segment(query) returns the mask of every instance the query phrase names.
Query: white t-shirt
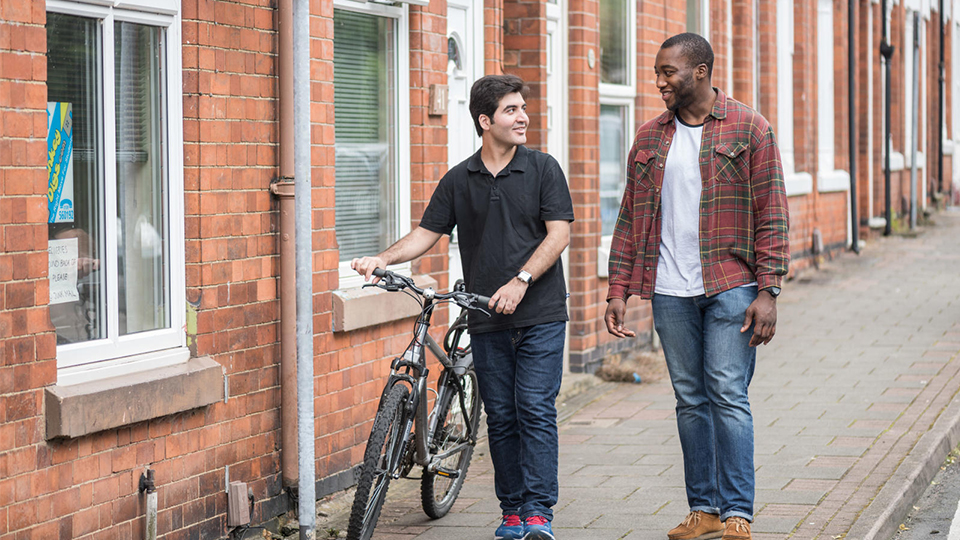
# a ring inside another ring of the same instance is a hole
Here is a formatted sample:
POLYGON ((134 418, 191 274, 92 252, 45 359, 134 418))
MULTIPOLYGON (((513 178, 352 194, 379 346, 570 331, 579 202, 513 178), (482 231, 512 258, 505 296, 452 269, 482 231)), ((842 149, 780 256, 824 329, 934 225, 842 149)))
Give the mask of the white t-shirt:
POLYGON ((691 297, 705 294, 699 248, 700 203, 702 188, 702 182, 699 159, 703 125, 689 126, 676 117, 676 131, 665 161, 663 184, 661 190, 661 212, 662 220, 660 253, 656 276, 655 293, 681 297, 691 297))

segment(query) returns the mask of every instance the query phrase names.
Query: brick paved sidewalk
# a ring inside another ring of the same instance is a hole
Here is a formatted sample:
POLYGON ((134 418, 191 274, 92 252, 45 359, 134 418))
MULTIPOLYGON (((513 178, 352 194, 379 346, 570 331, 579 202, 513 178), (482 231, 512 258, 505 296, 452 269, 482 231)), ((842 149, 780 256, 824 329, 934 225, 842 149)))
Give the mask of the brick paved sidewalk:
MULTIPOLYGON (((870 241, 860 257, 848 254, 787 284, 780 299, 778 333, 773 342, 759 351, 757 371, 750 390, 756 428, 757 493, 754 537, 758 539, 829 539, 845 537, 858 517, 880 514, 864 511, 907 457, 924 451, 916 446, 957 396, 960 379, 960 212, 935 215, 936 224, 915 238, 894 237, 870 241)), ((560 501, 556 508, 555 531, 559 540, 660 539, 687 514, 674 412, 675 401, 667 380, 652 384, 603 385, 603 393, 561 424, 560 501)), ((419 508, 418 481, 394 482, 375 540, 490 539, 499 516, 487 450, 482 446, 477 453, 456 508, 442 520, 430 521, 419 508)))

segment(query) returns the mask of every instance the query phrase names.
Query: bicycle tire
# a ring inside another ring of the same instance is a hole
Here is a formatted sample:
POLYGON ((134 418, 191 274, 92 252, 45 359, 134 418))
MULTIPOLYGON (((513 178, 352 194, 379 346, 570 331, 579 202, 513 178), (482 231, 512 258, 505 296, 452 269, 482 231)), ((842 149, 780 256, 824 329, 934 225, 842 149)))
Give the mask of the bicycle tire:
MULTIPOLYGON (((460 452, 449 457, 443 463, 443 468, 458 472, 456 477, 452 478, 424 469, 421 484, 421 500, 424 512, 431 518, 438 519, 446 515, 455 503, 466 477, 475 446, 471 444, 460 452)), ((432 453, 440 453, 457 445, 468 441, 468 432, 458 394, 452 382, 447 382, 448 387, 442 399, 437 405, 438 419, 431 443, 432 453)), ((464 403, 469 414, 471 432, 476 437, 479 421, 481 406, 476 374, 471 366, 460 379, 464 392, 464 403)))
POLYGON ((391 388, 375 418, 370 437, 365 450, 363 463, 360 470, 360 476, 351 512, 347 536, 348 540, 369 540, 373 535, 387 492, 393 471, 387 470, 390 460, 394 461, 396 466, 401 466, 395 455, 398 450, 397 445, 402 443, 403 434, 402 430, 406 423, 405 410, 409 390, 404 386, 399 384, 391 388))

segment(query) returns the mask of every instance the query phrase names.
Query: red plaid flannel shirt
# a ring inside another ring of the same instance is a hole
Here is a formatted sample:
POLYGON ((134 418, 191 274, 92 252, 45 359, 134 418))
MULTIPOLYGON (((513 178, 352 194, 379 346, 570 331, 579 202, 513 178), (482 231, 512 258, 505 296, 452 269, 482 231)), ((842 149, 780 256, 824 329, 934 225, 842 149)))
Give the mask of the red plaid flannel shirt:
MULTIPOLYGON (((772 128, 760 114, 717 90, 716 101, 704 124, 700 152, 700 167, 703 183, 700 204, 700 254, 705 292, 707 297, 756 281, 761 289, 780 286, 789 264, 788 213, 781 161, 772 128)), ((607 300, 639 294, 645 300, 653 297, 661 238, 661 190, 667 153, 676 130, 674 113, 668 111, 640 127, 628 157, 627 183, 612 241, 609 263, 609 287, 607 300)))

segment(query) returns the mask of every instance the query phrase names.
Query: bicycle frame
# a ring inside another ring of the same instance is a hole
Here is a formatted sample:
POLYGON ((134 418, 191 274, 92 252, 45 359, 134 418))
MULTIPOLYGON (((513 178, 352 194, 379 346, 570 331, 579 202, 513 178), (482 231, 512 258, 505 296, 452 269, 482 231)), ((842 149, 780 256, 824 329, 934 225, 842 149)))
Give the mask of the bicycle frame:
MULTIPOLYGON (((460 451, 469 444, 465 442, 441 454, 430 456, 428 435, 436 428, 437 417, 429 421, 426 398, 429 370, 426 365, 426 349, 440 361, 443 371, 452 370, 455 376, 465 371, 472 362, 472 357, 458 352, 455 343, 453 350, 448 354, 429 334, 430 321, 435 304, 432 298, 425 298, 424 306, 416 322, 415 338, 404 352, 392 362, 390 375, 384 389, 381 400, 395 384, 402 383, 409 385, 411 392, 408 401, 408 407, 404 414, 405 422, 402 440, 395 455, 391 457, 389 468, 394 479, 399 478, 399 462, 402 458, 412 435, 415 442, 415 462, 433 472, 440 461, 460 451)), ((442 385, 437 394, 436 403, 442 398, 440 393, 446 389, 442 385)), ((455 324, 459 324, 466 315, 463 311, 455 324)), ((462 392, 458 390, 457 395, 462 399, 462 392)), ((471 434, 471 439, 475 440, 476 434, 471 434)))

